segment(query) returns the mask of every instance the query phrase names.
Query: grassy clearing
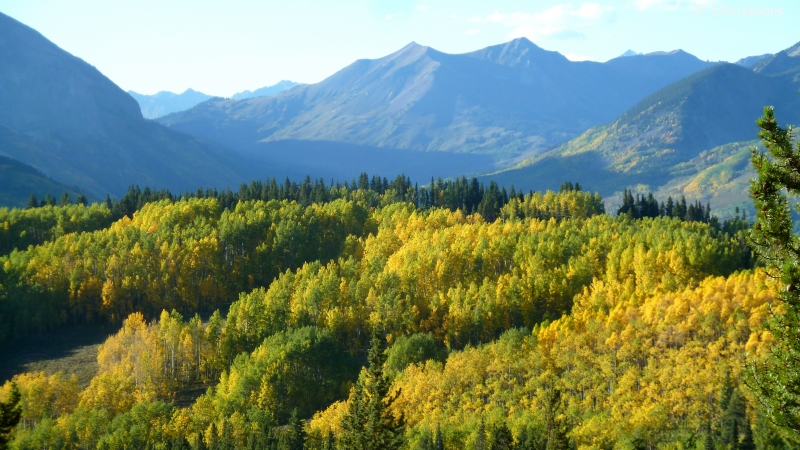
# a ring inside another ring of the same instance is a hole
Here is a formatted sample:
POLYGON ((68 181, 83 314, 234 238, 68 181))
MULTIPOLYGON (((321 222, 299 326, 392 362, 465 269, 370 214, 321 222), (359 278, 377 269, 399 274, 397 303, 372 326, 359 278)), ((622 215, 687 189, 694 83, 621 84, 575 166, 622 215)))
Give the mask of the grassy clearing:
POLYGON ((0 384, 10 379, 16 374, 24 372, 41 371, 50 374, 60 371, 68 375, 75 374, 82 387, 88 386, 91 379, 97 372, 97 348, 109 335, 117 331, 117 327, 106 325, 99 325, 60 330, 55 332, 31 336, 13 342, 9 342, 0 347, 0 384))

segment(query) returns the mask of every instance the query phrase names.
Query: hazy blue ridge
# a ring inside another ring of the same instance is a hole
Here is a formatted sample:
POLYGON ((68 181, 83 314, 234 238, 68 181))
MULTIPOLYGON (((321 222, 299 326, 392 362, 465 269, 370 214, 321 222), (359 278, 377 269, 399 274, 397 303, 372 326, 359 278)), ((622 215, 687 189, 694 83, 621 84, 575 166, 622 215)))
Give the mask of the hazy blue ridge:
POLYGON ((154 119, 169 114, 189 109, 204 101, 211 99, 212 96, 190 89, 188 89, 179 95, 165 90, 153 95, 146 95, 137 93, 133 91, 127 91, 139 104, 144 117, 148 119, 154 119))
POLYGON ((287 90, 295 86, 301 85, 302 84, 288 80, 282 80, 274 85, 260 88, 253 91, 246 90, 235 94, 230 98, 238 100, 261 97, 267 97, 272 96, 287 90))
POLYGON ((105 198, 106 194, 121 195, 132 184, 156 186, 178 191, 196 188, 200 185, 221 187, 236 186, 253 175, 239 157, 233 161, 222 147, 207 143, 144 118, 137 102, 91 65, 61 49, 34 30, 5 15, 0 14, 0 125, 5 131, 0 153, 35 168, 54 180, 68 186, 79 186, 95 197, 105 198))

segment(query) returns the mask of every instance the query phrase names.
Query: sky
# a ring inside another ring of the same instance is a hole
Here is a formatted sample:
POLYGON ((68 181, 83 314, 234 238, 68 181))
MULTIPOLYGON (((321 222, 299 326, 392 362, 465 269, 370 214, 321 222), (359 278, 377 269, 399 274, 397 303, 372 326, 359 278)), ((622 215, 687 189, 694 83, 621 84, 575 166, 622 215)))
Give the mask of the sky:
POLYGON ((630 49, 643 53, 682 49, 704 60, 732 62, 747 56, 778 52, 800 41, 796 25, 800 19, 800 3, 796 0, 634 0, 586 2, 497 0, 321 0, 0 0, 0 11, 37 30, 60 47, 90 63, 124 89, 150 95, 163 90, 181 93, 189 87, 211 95, 228 96, 240 91, 271 85, 283 79, 306 83, 318 82, 358 59, 384 57, 412 41, 449 53, 464 53, 525 36, 544 49, 558 51, 573 60, 606 61, 630 49))

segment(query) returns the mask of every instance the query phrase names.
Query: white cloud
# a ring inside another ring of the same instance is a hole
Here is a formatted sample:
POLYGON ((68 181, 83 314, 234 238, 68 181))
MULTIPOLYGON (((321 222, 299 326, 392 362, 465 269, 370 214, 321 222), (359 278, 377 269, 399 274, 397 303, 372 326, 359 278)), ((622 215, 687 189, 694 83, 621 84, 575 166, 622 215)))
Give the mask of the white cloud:
POLYGON ((475 28, 473 29, 468 30, 464 33, 467 35, 475 35, 479 33, 480 33, 481 29, 479 28, 475 28))
POLYGON ((561 4, 537 13, 516 12, 505 14, 496 11, 485 18, 488 22, 501 24, 513 29, 510 33, 511 38, 526 37, 533 39, 543 38, 560 39, 582 39, 586 37, 584 33, 578 30, 593 24, 614 22, 615 16, 615 8, 611 6, 604 6, 598 3, 586 2, 577 7, 571 4, 561 4))

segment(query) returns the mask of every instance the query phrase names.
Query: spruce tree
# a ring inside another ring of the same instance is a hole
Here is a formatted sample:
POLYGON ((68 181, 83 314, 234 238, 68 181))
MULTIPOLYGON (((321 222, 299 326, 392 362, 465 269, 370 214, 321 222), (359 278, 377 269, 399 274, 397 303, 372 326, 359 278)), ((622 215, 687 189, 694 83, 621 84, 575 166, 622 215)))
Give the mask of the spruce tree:
POLYGON ((476 447, 475 445, 476 450, 487 450, 485 440, 486 435, 485 428, 485 423, 483 418, 481 418, 478 429, 476 441, 476 447))
POLYGON ((29 198, 27 205, 27 209, 33 209, 38 207, 39 205, 38 199, 36 198, 35 194, 32 193, 29 198))
POLYGON ((288 425, 287 436, 287 450, 303 450, 304 446, 305 446, 306 434, 304 427, 304 421, 299 418, 298 410, 296 407, 292 412, 288 425))
POLYGON ((703 446, 703 450, 715 450, 715 448, 713 438, 710 431, 710 426, 709 429, 705 436, 704 444, 703 446))
POLYGON ((342 420, 342 427, 343 431, 338 444, 339 450, 356 450, 379 449, 392 450, 401 448, 404 442, 403 437, 404 427, 402 419, 396 420, 389 408, 395 397, 389 395, 390 382, 383 372, 386 359, 384 340, 377 333, 373 333, 368 358, 369 365, 367 369, 363 370, 356 385, 351 393, 348 410, 342 420))
POLYGON ((434 450, 444 450, 444 446, 443 439, 441 431, 441 428, 438 424, 437 426, 434 439, 434 450))
POLYGON ((322 446, 322 450, 336 450, 336 442, 335 437, 332 431, 328 430, 328 432, 322 446))
POLYGON ((769 347, 770 355, 765 359, 747 361, 745 384, 758 398, 769 418, 777 424, 795 430, 800 430, 800 335, 796 331, 800 326, 800 239, 793 231, 792 208, 788 202, 787 195, 800 196, 800 144, 796 144, 792 127, 782 128, 778 125, 772 107, 765 107, 763 116, 756 122, 760 130, 759 135, 768 153, 752 149, 751 161, 757 173, 757 178, 751 181, 750 193, 754 201, 757 217, 750 235, 750 242, 775 277, 779 278, 783 287, 780 292, 780 299, 784 305, 782 314, 770 306, 771 314, 766 326, 775 340, 769 347))
POLYGON ((68 205, 72 204, 72 201, 68 193, 66 192, 64 192, 61 197, 60 201, 60 205, 68 205))
POLYGON ((13 429, 19 424, 21 417, 22 410, 20 405, 21 395, 18 387, 16 383, 12 383, 9 398, 4 402, 0 402, 0 450, 4 450, 8 448, 8 444, 10 440, 13 429))
POLYGON ((490 449, 493 450, 513 450, 514 446, 513 437, 505 422, 502 422, 499 426, 495 428, 492 434, 490 449))

